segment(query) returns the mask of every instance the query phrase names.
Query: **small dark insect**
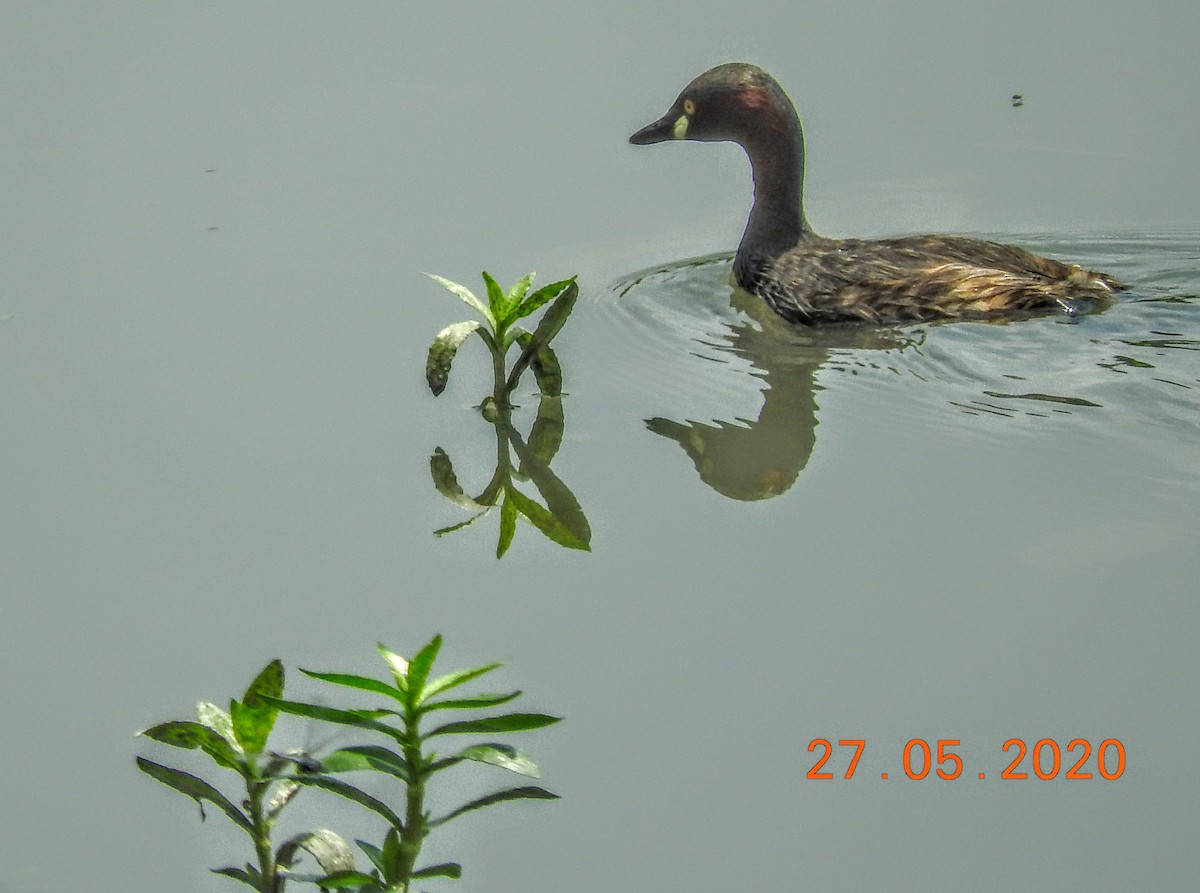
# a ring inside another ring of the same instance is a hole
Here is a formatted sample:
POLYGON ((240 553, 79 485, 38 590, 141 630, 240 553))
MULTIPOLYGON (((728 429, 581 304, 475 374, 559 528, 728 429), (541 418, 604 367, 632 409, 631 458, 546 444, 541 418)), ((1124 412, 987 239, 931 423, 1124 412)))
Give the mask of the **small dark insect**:
POLYGON ((316 774, 324 771, 324 767, 321 761, 302 749, 293 749, 286 753, 270 752, 272 757, 294 763, 302 773, 316 774))
POLYGON ((1012 107, 1021 107, 1024 103, 1024 99, 1022 94, 1013 94, 1011 99, 1011 103, 1012 107))

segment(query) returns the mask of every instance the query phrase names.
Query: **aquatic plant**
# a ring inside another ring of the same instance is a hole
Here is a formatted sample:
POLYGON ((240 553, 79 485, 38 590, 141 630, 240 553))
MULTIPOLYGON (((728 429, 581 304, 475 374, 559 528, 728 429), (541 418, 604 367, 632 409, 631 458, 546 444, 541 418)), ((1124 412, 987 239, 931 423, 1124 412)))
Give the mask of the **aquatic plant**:
POLYGON ((547 285, 530 293, 535 273, 531 272, 505 292, 488 273, 483 272, 488 300, 484 303, 464 286, 439 276, 425 274, 480 313, 484 321, 471 320, 455 323, 440 331, 431 344, 426 363, 426 378, 431 391, 436 397, 446 386, 452 363, 459 348, 471 334, 477 334, 486 344, 492 359, 493 373, 493 391, 483 404, 485 413, 509 410, 510 396, 526 368, 532 367, 541 393, 550 396, 560 396, 562 386, 561 369, 550 343, 566 322, 578 295, 578 287, 574 277, 547 285), (532 332, 515 324, 547 305, 546 310, 532 332), (514 344, 519 345, 520 354, 510 370, 506 369, 506 356, 514 344))
POLYGON ((439 446, 430 458, 430 470, 436 489, 457 506, 473 513, 467 520, 435 531, 438 537, 466 528, 499 507, 500 519, 496 558, 502 558, 515 538, 518 517, 524 517, 550 540, 567 548, 590 551, 591 529, 580 504, 570 489, 549 467, 563 439, 565 423, 561 398, 541 395, 536 418, 526 441, 514 427, 508 412, 490 420, 496 429, 496 468, 489 482, 477 496, 470 497, 458 482, 450 456, 439 446), (531 481, 545 505, 518 488, 517 481, 531 481))
POLYGON ((493 791, 434 818, 425 810, 425 786, 434 775, 466 761, 484 762, 531 778, 539 775, 532 759, 506 743, 480 742, 445 757, 424 749, 428 739, 446 735, 508 733, 537 729, 558 722, 560 718, 538 713, 505 713, 476 719, 445 722, 423 732, 420 724, 433 711, 485 709, 514 701, 522 692, 441 697, 447 692, 502 666, 495 662, 430 678, 443 639, 436 636, 409 661, 379 644, 377 649, 391 671, 392 682, 351 674, 301 671, 314 679, 386 697, 386 706, 379 709, 344 709, 283 699, 283 668, 278 660, 271 662, 227 712, 211 704, 198 705, 198 722, 169 722, 140 733, 164 744, 203 751, 221 767, 236 771, 245 780, 246 796, 241 809, 209 783, 184 772, 137 757, 141 770, 198 802, 213 802, 253 839, 258 863, 214 870, 264 893, 282 893, 287 879, 317 884, 322 889, 343 889, 366 893, 409 893, 414 879, 461 876, 461 865, 452 862, 416 867, 423 841, 433 829, 466 813, 498 803, 523 799, 557 799, 557 795, 537 786, 525 785, 493 791), (282 810, 303 787, 314 787, 343 796, 384 818, 388 826, 380 845, 355 841, 371 862, 370 872, 358 871, 350 847, 338 834, 324 829, 295 836, 274 849, 270 831, 282 810), (281 754, 267 750, 267 740, 279 711, 387 735, 398 749, 373 745, 352 745, 318 758, 299 753, 281 754), (402 782, 406 796, 402 815, 383 801, 333 775, 358 770, 378 771, 402 782), (303 851, 312 856, 323 873, 305 874, 290 870, 303 851))

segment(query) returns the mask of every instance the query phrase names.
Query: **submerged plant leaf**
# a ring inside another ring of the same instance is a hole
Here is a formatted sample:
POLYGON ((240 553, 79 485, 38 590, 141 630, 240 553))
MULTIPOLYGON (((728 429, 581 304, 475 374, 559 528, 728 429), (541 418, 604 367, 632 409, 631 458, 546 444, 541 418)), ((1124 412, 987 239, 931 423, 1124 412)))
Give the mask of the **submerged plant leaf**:
MULTIPOLYGON (((519 510, 540 530, 551 540, 569 548, 590 551, 589 538, 582 538, 569 528, 566 524, 550 511, 512 487, 508 491, 508 496, 516 502, 519 510)), ((587 532, 590 539, 590 529, 587 532)))
MULTIPOLYGON (((516 504, 506 496, 501 503, 500 531, 496 549, 496 559, 503 557, 514 539, 518 513, 516 504)), ((506 494, 509 487, 505 487, 506 494)))
POLYGON ((514 713, 474 720, 452 722, 438 727, 422 736, 423 739, 445 734, 525 731, 544 727, 559 722, 562 718, 536 713, 514 713))
POLYGON ((541 777, 536 764, 527 756, 510 745, 493 743, 471 746, 458 753, 458 757, 497 766, 519 774, 535 778, 541 777))
POLYGON ((151 761, 138 756, 135 761, 141 770, 152 777, 195 800, 200 807, 202 819, 204 818, 203 801, 207 800, 217 806, 236 824, 252 836, 254 829, 249 819, 215 787, 192 775, 151 761))
POLYGON ((435 450, 430 459, 430 468, 432 477, 437 491, 460 507, 470 511, 486 510, 491 507, 480 503, 467 496, 457 480, 452 463, 447 453, 439 446, 435 450))
POLYGON ((437 819, 428 823, 430 828, 443 824, 467 812, 502 802, 520 799, 560 799, 557 795, 542 788, 534 786, 524 786, 497 792, 470 802, 437 819))
POLYGON ((198 722, 178 721, 164 723, 143 731, 139 734, 158 742, 185 749, 201 749, 217 763, 227 768, 240 769, 242 762, 240 753, 227 739, 211 728, 198 722))
POLYGON ((452 363, 461 344, 473 333, 477 331, 482 332, 481 323, 470 320, 449 325, 437 334, 429 349, 426 365, 426 377, 429 388, 435 396, 440 395, 446 387, 452 363))
POLYGON ((523 454, 519 449, 518 454, 521 461, 520 471, 528 476, 527 465, 533 463, 549 466, 555 457, 562 443, 565 430, 565 418, 561 399, 545 395, 540 399, 536 417, 528 438, 527 447, 523 454))
POLYGON ((490 325, 494 329, 496 325, 496 321, 489 308, 485 305, 466 287, 440 276, 426 273, 425 275, 457 296, 478 312, 490 325))
POLYGON ((328 889, 361 888, 369 884, 373 890, 379 878, 352 870, 332 873, 320 879, 316 882, 321 889, 328 889))

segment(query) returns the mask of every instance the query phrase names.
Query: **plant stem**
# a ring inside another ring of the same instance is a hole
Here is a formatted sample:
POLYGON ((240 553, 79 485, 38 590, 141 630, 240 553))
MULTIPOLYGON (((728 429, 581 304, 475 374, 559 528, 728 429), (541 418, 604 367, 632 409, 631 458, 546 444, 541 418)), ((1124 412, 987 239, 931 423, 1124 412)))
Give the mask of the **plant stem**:
POLYGON ((406 711, 405 724, 406 742, 403 748, 407 770, 405 823, 400 836, 401 863, 398 880, 404 885, 399 889, 406 893, 410 890, 412 876, 426 830, 423 802, 425 774, 418 727, 419 715, 414 711, 406 711))
POLYGON ((254 840, 261 878, 261 890, 265 893, 282 893, 284 880, 278 875, 270 838, 271 822, 265 817, 263 807, 263 798, 270 783, 247 778, 247 796, 251 822, 254 829, 254 840))
POLYGON ((498 409, 509 409, 509 392, 504 362, 503 339, 502 333, 497 333, 494 342, 495 346, 491 349, 494 379, 493 399, 498 409))

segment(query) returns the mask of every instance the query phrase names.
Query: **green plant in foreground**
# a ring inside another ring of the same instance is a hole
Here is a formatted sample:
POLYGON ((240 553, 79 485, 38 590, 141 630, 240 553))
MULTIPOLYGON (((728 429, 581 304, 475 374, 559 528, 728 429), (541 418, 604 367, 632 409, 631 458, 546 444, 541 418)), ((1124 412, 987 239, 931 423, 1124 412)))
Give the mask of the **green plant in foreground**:
POLYGON ((267 742, 279 711, 268 699, 283 695, 284 670, 278 659, 268 664, 248 687, 241 701, 232 700, 228 712, 209 701, 197 705, 197 721, 174 721, 158 725, 139 733, 153 740, 179 748, 202 750, 220 767, 240 774, 246 791, 241 809, 218 789, 194 775, 138 757, 136 763, 143 772, 197 801, 204 819, 204 801, 211 802, 226 814, 253 842, 257 865, 247 863, 244 868, 226 867, 213 871, 240 881, 263 893, 279 893, 283 890, 285 872, 304 849, 329 873, 354 866, 349 846, 334 833, 322 830, 295 836, 275 850, 271 837, 272 828, 281 812, 303 786, 289 777, 291 760, 267 751, 267 742))
POLYGON ((421 721, 433 711, 484 709, 514 701, 521 692, 468 695, 456 698, 438 697, 501 666, 499 662, 429 678, 443 639, 437 635, 409 661, 379 645, 378 649, 391 671, 393 683, 351 674, 301 671, 316 679, 386 697, 381 709, 344 709, 283 700, 283 669, 278 660, 270 663, 228 713, 212 704, 198 705, 199 722, 167 722, 141 734, 176 747, 202 750, 221 767, 237 771, 245 780, 246 796, 241 809, 215 788, 197 777, 138 757, 137 764, 144 772, 197 801, 214 803, 253 839, 258 864, 217 869, 216 873, 236 879, 264 893, 281 893, 288 879, 314 883, 323 889, 346 889, 364 893, 409 893, 414 879, 461 876, 461 867, 455 862, 416 867, 423 841, 433 829, 465 813, 497 803, 521 799, 557 799, 557 795, 530 784, 491 792, 434 819, 425 808, 425 786, 433 775, 468 760, 490 764, 529 777, 539 777, 536 764, 507 743, 482 742, 441 757, 424 749, 428 739, 444 735, 520 732, 558 723, 559 718, 536 713, 506 713, 477 719, 446 722, 422 733, 421 721), (356 840, 374 868, 368 873, 357 870, 349 846, 333 831, 321 830, 295 836, 273 851, 270 831, 280 812, 304 786, 325 789, 357 803, 384 818, 388 826, 380 846, 356 840), (280 755, 266 750, 267 740, 279 711, 383 734, 397 744, 397 750, 369 744, 345 747, 317 760, 280 755), (405 804, 402 815, 386 803, 332 775, 355 770, 379 771, 403 783, 405 804), (303 876, 289 870, 303 850, 313 857, 324 873, 303 876))
POLYGON ((549 344, 561 329, 574 306, 578 293, 575 277, 550 284, 530 293, 535 273, 530 273, 505 292, 488 273, 483 272, 488 299, 486 304, 464 286, 436 275, 426 274, 475 309, 485 322, 470 320, 452 324, 437 334, 430 348, 426 366, 427 383, 435 396, 444 391, 453 360, 460 346, 473 333, 478 334, 487 346, 492 358, 493 374, 493 391, 483 407, 503 411, 510 408, 510 396, 526 368, 532 366, 540 391, 546 396, 558 396, 561 392, 561 367, 549 344), (537 326, 531 332, 514 324, 549 304, 537 326), (521 351, 511 370, 506 370, 505 359, 513 344, 519 344, 521 351))

